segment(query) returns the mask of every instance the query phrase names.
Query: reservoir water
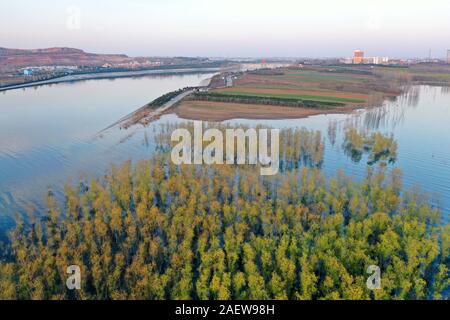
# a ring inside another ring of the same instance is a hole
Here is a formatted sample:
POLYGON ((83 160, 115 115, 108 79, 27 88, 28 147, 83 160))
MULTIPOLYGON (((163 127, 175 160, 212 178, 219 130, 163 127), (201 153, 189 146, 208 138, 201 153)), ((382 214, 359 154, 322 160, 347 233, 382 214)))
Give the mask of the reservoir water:
MULTIPOLYGON (((14 214, 28 209, 31 204, 40 210, 45 192, 50 189, 57 194, 61 192, 65 183, 78 180, 87 175, 101 174, 113 163, 118 163, 126 159, 135 159, 138 155, 132 151, 114 147, 117 142, 122 148, 127 145, 119 142, 129 133, 121 132, 111 133, 108 137, 98 138, 97 133, 103 129, 161 95, 188 86, 197 86, 211 77, 214 73, 165 75, 83 81, 55 84, 0 92, 0 226, 10 225, 14 214)), ((144 148, 139 155, 149 157, 144 148)))
MULTIPOLYGON (((134 161, 149 158, 154 149, 151 138, 161 124, 182 120, 173 115, 167 115, 146 127, 135 127, 128 130, 110 130, 98 136, 101 130, 148 102, 165 93, 187 86, 196 86, 213 74, 188 74, 184 75, 150 76, 145 77, 96 80, 58 84, 0 92, 0 228, 11 225, 15 212, 26 212, 31 205, 36 210, 43 210, 43 197, 49 189, 62 199, 64 183, 77 183, 88 176, 104 174, 113 162, 117 164, 129 159, 134 161)), ((343 152, 342 147, 344 127, 349 123, 369 130, 376 130, 393 134, 399 145, 397 162, 388 166, 402 168, 404 175, 403 181, 407 188, 420 188, 431 196, 432 204, 440 208, 447 222, 450 210, 450 93, 449 88, 418 86, 410 89, 395 101, 386 102, 382 107, 359 111, 351 114, 332 114, 292 120, 233 120, 229 122, 254 125, 265 124, 275 127, 302 127, 321 130, 325 145, 325 155, 323 170, 329 175, 335 174, 337 169, 343 169, 345 173, 357 179, 364 177, 367 167, 366 161, 354 162, 343 152)))

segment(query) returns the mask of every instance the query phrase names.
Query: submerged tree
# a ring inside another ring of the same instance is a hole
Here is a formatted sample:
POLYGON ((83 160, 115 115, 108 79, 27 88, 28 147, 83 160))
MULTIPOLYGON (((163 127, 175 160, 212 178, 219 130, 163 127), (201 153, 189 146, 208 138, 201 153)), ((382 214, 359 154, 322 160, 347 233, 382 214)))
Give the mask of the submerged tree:
POLYGON ((397 160, 397 149, 398 147, 392 135, 386 135, 379 132, 372 133, 370 134, 366 132, 359 132, 355 127, 347 127, 345 131, 345 137, 343 145, 344 150, 351 158, 355 162, 360 162, 363 154, 368 154, 368 158, 367 165, 373 165, 381 161, 382 163, 386 162, 393 163, 397 160))
MULTIPOLYGON (((335 177, 326 178, 318 166, 288 166, 277 176, 261 177, 257 166, 173 166, 166 154, 158 154, 149 161, 140 162, 133 167, 129 162, 120 167, 113 167, 107 176, 93 180, 83 188, 66 187, 66 200, 63 208, 49 195, 46 214, 26 221, 19 220, 2 252, 0 267, 0 298, 7 299, 433 299, 448 298, 450 249, 450 228, 441 224, 439 211, 418 195, 401 188, 401 170, 395 169, 388 175, 383 166, 368 169, 366 178, 358 184, 338 171, 335 177), (81 268, 81 290, 70 290, 66 287, 67 269, 72 264, 81 268), (381 271, 381 288, 376 290, 367 289, 368 265, 377 265, 381 271)), ((304 147, 304 151, 283 149, 286 159, 298 159, 299 154, 321 154, 320 136, 292 131, 285 139, 287 145, 307 146, 310 141, 315 141, 315 146, 304 147)), ((310 160, 315 163, 321 157, 312 155, 310 160)))

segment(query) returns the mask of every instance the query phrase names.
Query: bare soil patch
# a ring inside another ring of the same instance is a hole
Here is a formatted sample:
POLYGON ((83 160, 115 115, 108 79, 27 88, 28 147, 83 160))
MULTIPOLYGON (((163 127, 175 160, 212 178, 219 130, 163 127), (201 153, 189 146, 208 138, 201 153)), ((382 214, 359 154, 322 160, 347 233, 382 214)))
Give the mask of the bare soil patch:
POLYGON ((180 105, 167 112, 174 113, 181 118, 192 120, 215 121, 221 121, 235 119, 289 119, 302 118, 319 114, 342 113, 347 113, 353 111, 354 107, 349 107, 330 109, 326 110, 288 107, 265 105, 228 103, 205 101, 183 101, 180 105))

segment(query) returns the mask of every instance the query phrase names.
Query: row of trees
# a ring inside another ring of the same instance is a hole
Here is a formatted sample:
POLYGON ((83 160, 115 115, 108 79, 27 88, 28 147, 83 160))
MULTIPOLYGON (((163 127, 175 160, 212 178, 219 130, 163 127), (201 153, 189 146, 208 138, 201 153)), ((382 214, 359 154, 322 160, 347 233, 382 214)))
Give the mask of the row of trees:
MULTIPOLYGON (((315 167, 320 168, 323 164, 325 148, 324 140, 320 131, 307 130, 306 128, 282 128, 279 132, 280 170, 284 171, 304 166, 307 167, 315 167)), ((192 138, 195 136, 193 122, 183 122, 181 123, 170 123, 162 124, 155 133, 155 142, 157 146, 156 150, 163 153, 167 153, 171 151, 172 146, 171 137, 171 133, 176 129, 182 128, 188 130, 192 138)), ((217 129, 221 131, 223 136, 226 137, 226 130, 236 128, 236 126, 230 124, 214 123, 206 123, 202 125, 203 131, 210 129, 217 129)), ((249 138, 246 136, 245 146, 245 150, 249 151, 249 138)), ((238 127, 245 132, 251 127, 244 125, 238 127)), ((211 143, 211 141, 203 141, 203 149, 211 143)), ((271 141, 269 136, 267 139, 267 146, 270 151, 271 141)), ((223 150, 227 150, 226 139, 223 140, 223 150)), ((263 128, 267 129, 267 127, 259 126, 255 126, 256 131, 263 128)), ((235 154, 237 154, 237 141, 235 141, 235 154)), ((194 153, 193 143, 191 153, 194 153)), ((248 153, 245 161, 248 163, 248 153)), ((226 159, 226 154, 224 153, 224 162, 226 159)))
POLYGON ((257 166, 174 166, 166 153, 159 153, 149 161, 139 162, 133 167, 129 161, 121 167, 113 167, 108 175, 91 181, 88 188, 65 187, 66 201, 62 208, 50 194, 47 200, 48 211, 40 217, 30 217, 23 222, 20 218, 6 245, 1 249, 0 276, 0 298, 7 299, 435 299, 448 298, 450 251, 450 225, 441 225, 440 212, 431 207, 422 195, 405 191, 402 186, 400 170, 395 169, 388 175, 383 166, 368 169, 366 178, 358 184, 339 172, 329 179, 315 166, 288 169, 276 176, 262 177, 257 166), (66 286, 66 267, 77 264, 81 269, 81 290, 69 290, 66 286), (366 269, 372 264, 381 269, 381 289, 368 290, 366 269))
POLYGON ((184 87, 186 88, 178 89, 178 90, 167 93, 161 96, 149 103, 148 104, 147 106, 152 108, 156 108, 160 107, 164 105, 171 100, 184 92, 191 89, 191 87, 184 87))
POLYGON ((291 98, 273 97, 258 96, 233 93, 207 92, 208 93, 199 92, 191 95, 187 98, 193 100, 223 102, 228 103, 253 104, 283 106, 304 108, 327 109, 337 108, 346 106, 345 104, 340 102, 326 101, 318 101, 312 100, 291 98))

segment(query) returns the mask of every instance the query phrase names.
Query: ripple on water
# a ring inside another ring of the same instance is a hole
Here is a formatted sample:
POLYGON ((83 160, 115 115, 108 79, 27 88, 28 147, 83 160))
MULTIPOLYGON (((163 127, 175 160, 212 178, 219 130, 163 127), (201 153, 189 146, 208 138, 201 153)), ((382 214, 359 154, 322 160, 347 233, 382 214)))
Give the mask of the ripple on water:
MULTIPOLYGON (((75 184, 75 180, 92 175, 103 175, 110 167, 111 163, 118 164, 128 159, 137 160, 150 158, 153 151, 152 139, 154 130, 162 123, 180 121, 175 115, 165 115, 150 127, 136 130, 135 135, 129 136, 127 131, 116 131, 97 137, 97 133, 109 124, 104 118, 110 116, 113 122, 151 99, 148 90, 153 90, 155 97, 180 87, 198 84, 203 79, 198 77, 184 78, 173 76, 173 82, 167 82, 155 89, 158 84, 144 79, 124 79, 117 82, 95 82, 95 90, 88 89, 94 84, 88 81, 71 86, 56 86, 37 90, 43 98, 57 94, 76 96, 79 88, 90 93, 74 103, 68 100, 67 107, 77 109, 76 113, 58 113, 45 125, 52 126, 52 144, 45 134, 35 131, 17 132, 18 136, 25 137, 21 143, 10 147, 0 147, 0 212, 0 216, 11 216, 20 208, 30 202, 42 209, 42 200, 46 190, 51 187, 59 198, 63 200, 63 187, 65 182, 69 181, 75 184), (96 123, 91 131, 86 131, 87 123, 91 125, 92 101, 98 105, 98 109, 107 113, 95 114, 96 123), (69 116, 63 120, 64 125, 58 124, 58 117, 69 116), (119 84, 122 90, 111 90, 119 84)), ((355 164, 342 152, 343 129, 349 122, 361 128, 392 133, 399 144, 397 163, 388 167, 400 166, 404 174, 403 180, 406 188, 419 185, 424 191, 442 198, 441 205, 447 221, 450 211, 450 147, 448 138, 450 134, 450 111, 450 95, 442 92, 439 88, 417 87, 412 93, 380 108, 348 115, 322 115, 301 119, 279 120, 238 120, 226 122, 252 125, 263 124, 275 127, 304 127, 321 131, 326 144, 323 169, 327 175, 334 175, 338 169, 358 180, 365 178, 367 167, 365 160, 355 164), (336 143, 332 145, 328 138, 328 127, 331 122, 337 125, 336 143)), ((7 98, 11 105, 17 106, 18 110, 28 110, 39 95, 30 90, 0 97, 0 106, 9 105, 3 101, 7 98)), ((56 110, 63 99, 48 99, 37 103, 37 108, 49 109, 47 104, 55 103, 56 110)), ((12 124, 18 116, 9 110, 0 121, 0 126, 7 116, 12 124)))

